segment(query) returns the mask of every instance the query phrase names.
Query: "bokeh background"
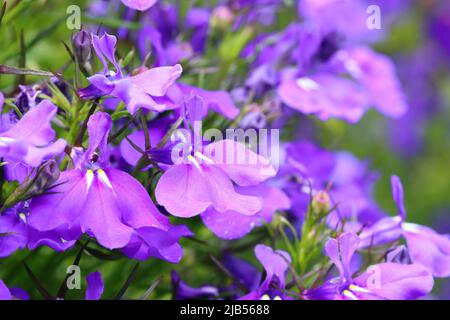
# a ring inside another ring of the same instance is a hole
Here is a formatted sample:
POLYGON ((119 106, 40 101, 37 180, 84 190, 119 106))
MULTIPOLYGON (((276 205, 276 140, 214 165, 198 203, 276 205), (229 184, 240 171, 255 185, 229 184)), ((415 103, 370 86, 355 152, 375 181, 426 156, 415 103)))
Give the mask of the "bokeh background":
MULTIPOLYGON (((322 146, 334 150, 348 150, 361 159, 366 159, 379 176, 375 192, 379 204, 387 212, 395 213, 395 207, 391 199, 389 178, 394 172, 402 178, 405 188, 405 198, 409 221, 432 226, 440 233, 450 233, 450 2, 445 0, 392 0, 382 11, 384 37, 373 45, 375 49, 389 55, 395 62, 399 76, 409 104, 409 111, 403 118, 396 120, 387 119, 374 111, 369 111, 359 123, 352 125, 336 120, 315 124, 313 129, 322 146)), ((24 65, 28 68, 54 71, 63 70, 70 59, 62 41, 69 43, 73 31, 67 28, 66 23, 68 6, 75 4, 81 7, 81 21, 84 26, 102 25, 114 30, 120 27, 139 29, 140 23, 123 23, 122 11, 111 12, 106 16, 91 16, 88 8, 100 0, 9 0, 7 11, 0 26, 0 64, 15 66, 24 65)), ((65 268, 76 256, 76 249, 62 254, 57 254, 46 248, 40 248, 38 252, 21 251, 4 261, 0 261, 0 278, 7 279, 10 286, 17 286, 28 290, 32 296, 37 296, 36 287, 30 280, 21 264, 22 259, 27 261, 34 273, 49 290, 56 292, 65 275, 65 268)), ((207 249, 189 240, 182 240, 188 243, 181 273, 193 285, 206 281, 216 282, 219 271, 211 269, 208 255, 224 246, 218 239, 207 240, 211 242, 211 248, 207 249)), ((152 259, 141 264, 136 276, 125 295, 134 298, 140 295, 163 274, 152 298, 170 298, 170 272, 175 266, 152 259)), ((81 264, 83 276, 97 269, 101 271, 106 283, 104 297, 111 297, 116 294, 132 270, 135 262, 108 256, 104 261, 84 256, 81 264)), ((13 94, 17 84, 17 78, 0 75, 0 91, 13 94)), ((276 23, 271 27, 275 30, 292 19, 292 11, 282 10, 278 14, 276 23)), ((211 5, 215 1, 177 1, 182 11, 193 6, 211 5)), ((450 297, 450 284, 441 281, 435 290, 435 294, 444 297, 450 297)), ((245 242, 252 242, 247 238, 237 245, 242 245, 243 255, 250 260, 254 259, 252 249, 246 251, 245 242)), ((197 229, 201 240, 212 236, 193 222, 192 228, 197 229)), ((83 290, 69 292, 68 297, 82 297, 83 290)), ((31 83, 40 79, 28 76, 27 81, 31 83)), ((69 66, 64 75, 71 74, 73 66, 69 66)), ((128 49, 127 44, 121 43, 123 53, 128 49)), ((294 6, 293 1, 285 1, 287 6, 294 6)))

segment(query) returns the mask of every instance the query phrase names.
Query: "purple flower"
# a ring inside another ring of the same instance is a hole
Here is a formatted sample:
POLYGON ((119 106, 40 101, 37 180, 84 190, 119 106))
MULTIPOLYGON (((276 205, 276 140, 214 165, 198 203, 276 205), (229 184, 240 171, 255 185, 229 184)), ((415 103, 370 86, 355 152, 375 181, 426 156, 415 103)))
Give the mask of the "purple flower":
POLYGON ((57 113, 57 107, 47 100, 44 100, 24 115, 22 119, 5 132, 0 133, 0 157, 4 158, 4 161, 14 165, 21 163, 27 166, 37 167, 41 164, 43 160, 52 156, 59 154, 64 150, 66 143, 62 138, 53 143, 55 136, 55 132, 51 126, 51 121, 57 113))
POLYGON ((374 52, 369 48, 360 46, 337 51, 319 73, 297 75, 291 71, 286 72, 277 91, 282 101, 287 105, 306 114, 315 114, 322 120, 327 120, 331 118, 337 118, 345 120, 351 123, 357 123, 372 104, 379 112, 394 118, 402 117, 408 109, 398 80, 395 74, 395 69, 391 61, 385 56, 374 52), (347 74, 351 79, 342 77, 341 73, 347 74))
POLYGON ((284 294, 285 284, 285 277, 288 270, 291 259, 287 252, 280 250, 274 250, 267 246, 259 244, 255 248, 255 254, 259 262, 263 265, 266 275, 266 277, 257 289, 241 297, 240 299, 245 300, 276 299, 289 299, 289 297, 284 294))
POLYGON ((135 113, 137 109, 142 108, 154 111, 161 111, 165 109, 165 105, 157 103, 153 98, 165 96, 167 90, 181 74, 183 68, 179 65, 153 68, 142 72, 134 76, 124 76, 115 58, 115 48, 117 41, 116 37, 106 33, 101 37, 92 35, 92 44, 97 55, 104 67, 103 73, 96 74, 88 78, 91 85, 79 91, 80 96, 85 99, 90 99, 107 95, 117 98, 123 101, 130 113, 135 113), (108 70, 108 61, 115 67, 115 71, 108 70))
POLYGON ((143 11, 147 10, 153 6, 158 0, 121 0, 123 4, 132 9, 136 10, 143 11))
MULTIPOLYGON (((244 145, 233 140, 223 140, 212 143, 203 147, 201 137, 198 137, 198 133, 194 133, 194 139, 191 140, 191 131, 187 130, 186 135, 180 134, 181 141, 180 146, 182 153, 175 163, 161 176, 155 191, 155 195, 159 204, 164 206, 169 213, 181 217, 190 217, 198 215, 211 207, 220 212, 233 211, 249 216, 253 215, 261 209, 262 203, 259 197, 244 195, 236 191, 232 181, 241 186, 249 186, 258 184, 270 177, 274 176, 276 172, 268 160, 250 150, 244 145)), ((192 123, 201 119, 203 112, 204 103, 200 97, 194 95, 186 101, 186 109, 192 123)))
POLYGON ((398 208, 398 216, 394 217, 389 217, 381 219, 368 228, 363 231, 360 236, 362 240, 360 247, 367 247, 373 245, 379 245, 391 242, 403 236, 406 241, 411 259, 415 264, 421 264, 430 270, 435 277, 446 277, 450 276, 450 239, 449 235, 440 234, 428 227, 412 223, 405 222, 406 212, 403 201, 404 197, 403 188, 400 179, 396 176, 392 176, 391 181, 393 198, 398 208))
POLYGON ((62 172, 51 193, 32 199, 30 210, 29 224, 40 231, 46 231, 58 228, 65 228, 69 230, 78 229, 96 238, 100 244, 109 249, 125 247, 130 241, 135 232, 141 228, 157 228, 164 231, 169 230, 170 226, 169 220, 159 212, 153 203, 144 187, 136 180, 125 172, 110 167, 107 144, 108 136, 112 123, 110 115, 99 111, 88 120, 89 147, 75 162, 75 169, 62 172))
POLYGON ((375 265, 369 266, 366 271, 357 277, 353 277, 351 272, 350 265, 353 256, 360 244, 360 240, 358 236, 350 232, 345 232, 336 239, 329 239, 325 246, 326 253, 339 271, 339 277, 331 279, 321 287, 305 291, 304 296, 308 299, 367 300, 380 299, 407 300, 416 299, 427 294, 432 290, 434 283, 432 275, 426 268, 419 264, 401 264, 388 262, 375 265))

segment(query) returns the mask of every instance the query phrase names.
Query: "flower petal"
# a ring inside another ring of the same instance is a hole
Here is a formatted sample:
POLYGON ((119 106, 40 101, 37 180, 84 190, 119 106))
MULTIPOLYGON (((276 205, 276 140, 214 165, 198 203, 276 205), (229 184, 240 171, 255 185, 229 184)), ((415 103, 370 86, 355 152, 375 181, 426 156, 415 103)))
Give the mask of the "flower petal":
POLYGON ((262 156, 257 154, 248 148, 243 144, 232 140, 227 139, 212 143, 205 147, 204 151, 204 155, 214 161, 215 165, 227 174, 233 181, 242 186, 249 186, 258 184, 271 177, 275 176, 276 172, 268 159, 262 156))
POLYGON ((87 283, 85 299, 88 300, 99 300, 101 297, 103 293, 104 289, 104 285, 102 277, 100 272, 98 271, 97 271, 90 274, 86 277, 86 281, 87 283))
POLYGON ((155 67, 141 73, 135 76, 131 77, 133 84, 137 86, 142 90, 148 94, 159 97, 165 95, 168 89, 180 76, 182 72, 182 67, 178 64, 174 66, 155 67))

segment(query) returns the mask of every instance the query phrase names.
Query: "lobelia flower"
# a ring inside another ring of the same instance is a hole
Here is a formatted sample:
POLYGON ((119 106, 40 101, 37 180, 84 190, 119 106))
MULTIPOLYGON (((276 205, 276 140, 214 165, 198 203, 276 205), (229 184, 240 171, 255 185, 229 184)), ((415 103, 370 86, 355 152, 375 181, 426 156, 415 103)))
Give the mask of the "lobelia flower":
POLYGON ((144 11, 149 9, 159 0, 121 0, 123 4, 130 8, 135 10, 144 11))
POLYGON ((413 263, 422 265, 429 269, 435 277, 446 277, 450 276, 450 239, 449 235, 440 234, 428 227, 412 223, 406 222, 406 211, 404 205, 404 198, 403 187, 400 180, 397 176, 392 176, 391 181, 393 198, 398 208, 398 216, 394 217, 388 217, 381 219, 360 233, 361 241, 360 247, 364 248, 373 245, 379 245, 391 242, 403 237, 406 241, 410 257, 413 263))
POLYGON ((241 297, 240 300, 271 300, 269 299, 280 300, 289 299, 291 298, 284 293, 285 285, 285 276, 288 270, 291 259, 287 252, 280 250, 274 250, 267 246, 259 244, 255 248, 255 254, 259 262, 263 265, 266 275, 266 277, 257 289, 241 297))
MULTIPOLYGON (((29 225, 40 231, 47 231, 59 228, 78 229, 96 238, 99 243, 108 249, 123 248, 143 232, 156 229, 170 233, 172 228, 167 217, 161 214, 154 205, 144 187, 130 175, 122 171, 112 168, 109 163, 109 153, 107 145, 108 136, 112 123, 110 116, 104 112, 99 112, 90 117, 88 122, 89 144, 88 149, 75 160, 75 169, 63 171, 53 189, 53 193, 33 198, 30 208, 29 225)), ((159 244, 162 240, 154 239, 148 246, 159 244)), ((162 243, 162 251, 166 245, 172 248, 173 243, 162 243)))
POLYGON ((192 217, 200 214, 210 207, 222 213, 233 211, 249 216, 253 215, 261 209, 262 205, 260 198, 239 193, 234 186, 232 181, 241 186, 249 186, 256 185, 276 174, 275 170, 267 159, 253 152, 244 145, 233 140, 222 140, 203 146, 202 138, 196 129, 192 135, 188 127, 188 121, 193 124, 202 118, 204 105, 203 100, 195 94, 186 101, 185 108, 185 132, 177 131, 178 137, 182 142, 174 148, 172 155, 174 164, 161 176, 155 191, 157 202, 173 215, 180 217, 192 217), (181 155, 175 153, 181 151, 181 155))
POLYGON ((150 69, 133 76, 124 76, 115 58, 115 48, 117 41, 116 37, 105 33, 101 38, 96 35, 92 35, 92 44, 96 54, 104 66, 103 72, 94 75, 88 78, 91 85, 78 91, 82 99, 91 99, 105 96, 109 96, 117 98, 124 102, 129 112, 133 114, 137 109, 142 108, 154 111, 161 111, 165 110, 166 106, 158 103, 153 99, 156 97, 161 97, 165 95, 167 90, 181 74, 182 70, 181 65, 159 67, 150 69), (108 61, 114 66, 115 71, 108 70, 108 61))
POLYGON ((51 121, 57 113, 57 107, 47 100, 43 100, 35 107, 26 113, 18 122, 13 125, 5 132, 0 132, 0 158, 4 159, 3 161, 7 163, 7 173, 10 172, 9 176, 15 176, 14 171, 18 170, 17 179, 22 181, 30 167, 37 167, 41 164, 43 160, 62 153, 67 143, 62 139, 58 139, 54 143, 55 133, 51 126, 51 121))
POLYGON ((326 253, 339 271, 339 277, 327 281, 323 286, 305 291, 303 294, 306 299, 360 300, 376 300, 380 299, 399 300, 407 300, 416 299, 426 295, 432 290, 434 283, 431 273, 423 266, 419 264, 402 264, 390 262, 369 266, 366 271, 357 277, 353 277, 350 270, 350 265, 352 258, 360 244, 360 239, 356 234, 349 232, 345 232, 336 239, 329 239, 325 246, 326 253))

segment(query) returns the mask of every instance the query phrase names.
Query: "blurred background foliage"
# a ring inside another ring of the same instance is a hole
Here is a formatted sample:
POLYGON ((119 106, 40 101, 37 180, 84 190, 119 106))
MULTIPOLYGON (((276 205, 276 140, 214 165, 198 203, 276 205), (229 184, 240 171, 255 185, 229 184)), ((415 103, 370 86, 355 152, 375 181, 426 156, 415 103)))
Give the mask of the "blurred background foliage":
MULTIPOLYGON (((334 150, 348 150, 360 158, 369 160, 373 169, 379 173, 379 180, 376 186, 376 198, 382 208, 392 215, 396 212, 391 196, 389 178, 394 172, 402 178, 405 188, 405 198, 409 221, 430 225, 440 232, 448 233, 450 229, 450 76, 448 60, 429 84, 439 95, 439 105, 426 107, 435 110, 427 114, 426 122, 418 124, 423 143, 413 156, 404 156, 390 142, 387 132, 394 126, 402 124, 387 119, 371 110, 358 124, 352 125, 334 119, 325 123, 315 122, 314 130, 322 146, 334 150)), ((53 71, 64 70, 65 78, 70 79, 74 71, 63 42, 69 43, 73 31, 67 28, 66 23, 68 6, 75 4, 81 7, 81 21, 83 25, 93 24, 116 28, 123 25, 119 11, 106 18, 92 18, 85 13, 89 0, 32 0, 8 0, 7 9, 0 26, 0 64, 19 66, 23 60, 26 68, 53 71), (21 46, 21 33, 24 41, 21 46)), ((241 248, 242 256, 254 262, 253 247, 254 240, 264 236, 264 229, 256 230, 242 240, 230 242, 219 241, 194 218, 188 223, 199 239, 208 240, 207 246, 189 239, 182 240, 185 256, 181 265, 176 266, 154 259, 140 263, 139 269, 125 294, 128 298, 140 298, 151 285, 160 280, 159 284, 149 298, 154 299, 158 298, 167 299, 171 298, 170 273, 174 268, 179 271, 182 278, 194 286, 206 283, 217 283, 219 277, 223 285, 230 281, 210 257, 231 246, 241 248)), ((24 288, 34 297, 39 297, 38 291, 23 267, 22 260, 26 262, 44 287, 55 295, 66 274, 66 266, 71 265, 77 254, 79 247, 65 253, 57 253, 47 248, 42 247, 33 252, 27 250, 18 252, 9 258, 0 260, 0 278, 7 279, 10 286, 24 288)), ((413 53, 430 43, 426 24, 430 13, 424 3, 434 1, 418 1, 412 10, 402 13, 393 24, 386 39, 376 45, 376 49, 390 55, 399 66, 413 53)), ((96 270, 101 271, 105 282, 105 298, 115 297, 131 273, 137 262, 124 258, 116 259, 114 255, 100 258, 84 255, 81 260, 82 290, 72 290, 67 293, 69 298, 83 298, 85 285, 85 275, 96 270)), ((17 82, 17 77, 0 75, 0 90, 10 96, 15 93, 17 82)), ((275 30, 284 26, 295 17, 292 8, 280 11, 277 25, 273 26, 275 30)), ((228 48, 227 57, 233 51, 233 47, 240 46, 235 37, 223 37, 219 48, 228 48)), ((181 8, 186 8, 193 2, 200 6, 203 1, 180 1, 181 8)), ((416 91, 409 94, 408 99, 413 100, 420 97, 424 92, 416 91)), ((128 44, 122 44, 119 52, 125 55, 130 48, 128 44)), ((35 83, 40 78, 28 76, 27 83, 35 83)), ((132 28, 140 27, 137 23, 127 25, 132 28)), ((423 79, 402 79, 409 81, 423 81, 423 79)), ((213 48, 212 55, 217 55, 217 48, 213 48)), ((415 112, 414 107, 408 112, 415 112)))

